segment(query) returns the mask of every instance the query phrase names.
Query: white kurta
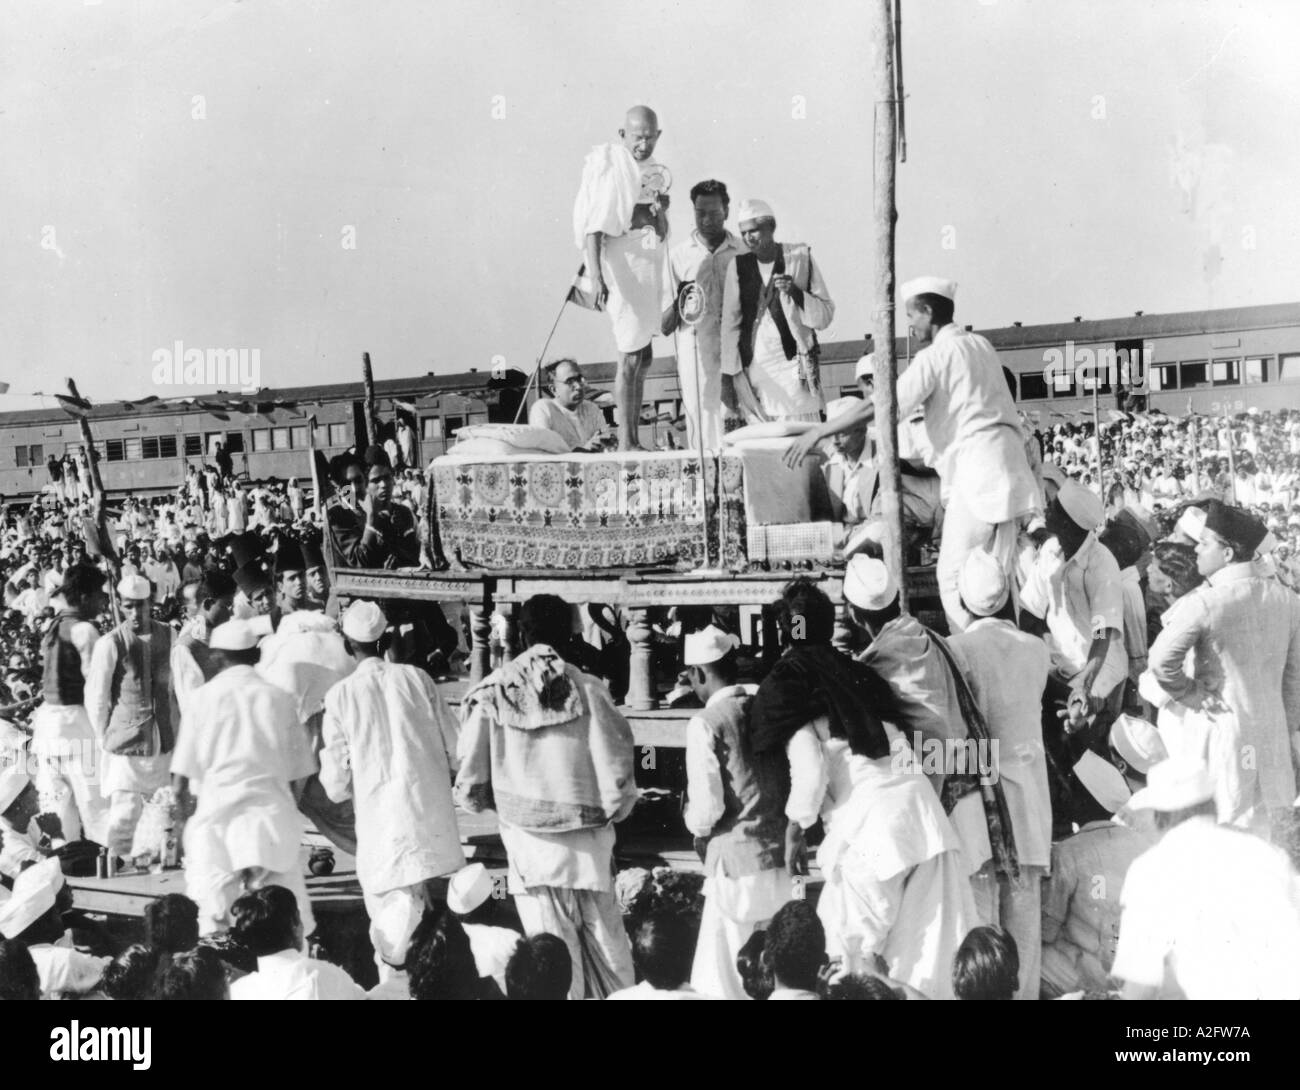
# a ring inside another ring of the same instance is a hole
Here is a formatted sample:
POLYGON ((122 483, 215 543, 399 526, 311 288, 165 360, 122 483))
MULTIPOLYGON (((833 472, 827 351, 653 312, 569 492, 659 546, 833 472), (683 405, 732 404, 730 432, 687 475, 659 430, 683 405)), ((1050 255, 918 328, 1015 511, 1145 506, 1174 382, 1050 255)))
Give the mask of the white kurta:
POLYGON ((338 803, 353 797, 356 809, 358 879, 366 893, 380 894, 455 871, 465 864, 451 793, 452 774, 456 768, 457 724, 432 680, 417 668, 369 658, 327 693, 322 727, 321 782, 330 798, 338 803))
POLYGON ((200 689, 183 724, 172 764, 172 772, 197 782, 198 803, 195 815, 185 825, 184 840, 187 873, 197 868, 231 874, 257 867, 281 873, 297 868, 302 825, 289 785, 310 775, 316 767, 290 695, 259 676, 251 666, 235 666, 223 671, 200 689))
POLYGON ((678 375, 683 410, 687 420, 689 449, 696 450, 701 440, 706 450, 717 450, 722 438, 721 372, 721 319, 726 269, 737 255, 748 252, 745 244, 728 231, 716 249, 710 250, 695 231, 691 236, 671 249, 663 307, 676 306, 682 285, 691 281, 700 290, 704 300, 703 315, 695 325, 679 324, 675 337, 678 375))
POLYGON ((1020 631, 1008 621, 985 617, 972 623, 965 632, 951 637, 948 641, 987 724, 992 743, 997 747, 993 762, 1004 789, 1018 860, 1022 865, 1050 866, 1052 821, 1045 751, 1042 740, 1041 699, 1048 678, 1049 655, 1043 641, 1020 631))
POLYGON ((924 405, 926 432, 934 449, 945 500, 952 494, 960 494, 974 516, 993 525, 1031 512, 1038 500, 1038 487, 1025 455, 1022 427, 995 351, 985 338, 949 324, 940 329, 932 343, 921 350, 898 380, 899 417, 904 420, 924 405))
POLYGON ((343 969, 331 963, 310 958, 297 950, 286 950, 272 955, 259 957, 257 970, 235 981, 230 990, 230 1000, 364 1000, 368 996, 343 969))
POLYGON ((880 954, 887 964, 889 975, 934 999, 952 999, 952 967, 957 948, 978 919, 966 864, 957 835, 927 781, 913 765, 907 744, 899 739, 892 754, 878 760, 852 757, 853 794, 838 811, 832 827, 817 854, 826 882, 817 909, 826 931, 828 954, 852 957, 880 954))

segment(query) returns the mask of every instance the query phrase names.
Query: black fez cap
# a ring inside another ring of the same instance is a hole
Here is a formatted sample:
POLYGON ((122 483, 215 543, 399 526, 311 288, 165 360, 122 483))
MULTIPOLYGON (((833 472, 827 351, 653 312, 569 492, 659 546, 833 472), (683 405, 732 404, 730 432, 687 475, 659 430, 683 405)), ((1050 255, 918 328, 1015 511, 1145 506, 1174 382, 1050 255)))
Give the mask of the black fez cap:
POLYGON ((283 574, 287 572, 305 571, 306 567, 303 551, 298 541, 292 537, 284 536, 280 538, 275 557, 275 561, 277 574, 283 574))
POLYGON ((300 544, 305 567, 309 569, 325 566, 325 562, 321 546, 313 541, 304 541, 300 544))
POLYGON ((265 543, 257 533, 252 531, 247 531, 234 537, 230 544, 236 568, 240 568, 262 557, 266 551, 265 543))
POLYGON ((269 586, 270 582, 268 571, 263 561, 259 559, 253 559, 237 568, 232 575, 239 589, 250 595, 257 590, 269 586))

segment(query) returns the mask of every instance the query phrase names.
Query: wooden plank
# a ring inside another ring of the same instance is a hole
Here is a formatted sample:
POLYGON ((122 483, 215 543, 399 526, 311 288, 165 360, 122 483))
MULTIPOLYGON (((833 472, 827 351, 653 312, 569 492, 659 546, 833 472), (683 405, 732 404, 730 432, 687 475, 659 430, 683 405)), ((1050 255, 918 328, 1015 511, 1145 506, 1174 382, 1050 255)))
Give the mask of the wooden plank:
POLYGON ((490 588, 488 577, 459 574, 452 576, 432 572, 418 573, 400 573, 388 571, 348 570, 336 570, 334 588, 339 595, 350 597, 440 601, 467 601, 476 602, 484 599, 490 588))

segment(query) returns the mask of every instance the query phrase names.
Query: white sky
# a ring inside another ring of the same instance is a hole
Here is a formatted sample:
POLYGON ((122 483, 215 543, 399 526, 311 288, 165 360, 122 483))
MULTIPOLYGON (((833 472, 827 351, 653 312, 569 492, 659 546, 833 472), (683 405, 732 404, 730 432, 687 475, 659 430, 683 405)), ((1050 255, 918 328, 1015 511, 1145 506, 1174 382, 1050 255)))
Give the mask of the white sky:
MULTIPOLYGON (((674 174, 673 232, 690 231, 689 186, 709 175, 775 206, 781 239, 811 243, 839 309, 828 340, 858 337, 870 327, 870 45, 862 0, 792 4, 767 0, 513 2, 421 0, 2 0, 0 7, 0 379, 13 387, 0 410, 39 404, 16 394, 60 390, 70 374, 90 399, 177 393, 151 384, 151 353, 163 346, 260 349, 265 386, 356 380, 362 350, 371 351, 378 377, 490 367, 494 356, 530 370, 578 261, 569 223, 582 158, 591 144, 615 138, 624 108, 642 100, 658 110, 664 133, 656 155, 674 174)), ((959 280, 958 319, 976 327, 1300 300, 1300 5, 1288 0, 1173 2, 1166 0, 905 0, 903 21, 909 160, 899 168, 898 278, 934 272, 959 280)), ((550 353, 607 360, 613 349, 605 317, 569 307, 550 353)))

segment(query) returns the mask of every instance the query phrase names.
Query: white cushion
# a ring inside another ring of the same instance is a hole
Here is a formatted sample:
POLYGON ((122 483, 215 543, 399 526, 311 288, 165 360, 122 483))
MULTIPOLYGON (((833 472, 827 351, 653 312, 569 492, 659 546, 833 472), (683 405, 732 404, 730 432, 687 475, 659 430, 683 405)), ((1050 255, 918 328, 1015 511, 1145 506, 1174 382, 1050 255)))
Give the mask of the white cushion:
POLYGON ((556 433, 548 429, 527 425, 501 424, 475 424, 460 428, 455 433, 457 441, 448 453, 465 454, 513 454, 528 453, 551 454, 570 454, 568 444, 556 433), (491 449, 468 449, 467 441, 490 440, 494 445, 491 449))
POLYGON ((799 436, 818 426, 814 422, 800 421, 772 421, 747 425, 724 435, 724 444, 732 444, 754 439, 786 438, 799 436))

